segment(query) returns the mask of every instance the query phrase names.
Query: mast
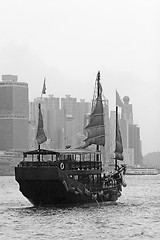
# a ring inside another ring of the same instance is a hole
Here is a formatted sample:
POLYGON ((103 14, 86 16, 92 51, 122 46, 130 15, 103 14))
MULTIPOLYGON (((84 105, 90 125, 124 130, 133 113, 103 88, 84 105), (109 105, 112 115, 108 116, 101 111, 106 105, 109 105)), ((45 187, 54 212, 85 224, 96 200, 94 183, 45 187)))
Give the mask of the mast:
POLYGON ((118 106, 116 106, 116 129, 115 144, 115 169, 116 171, 118 167, 117 160, 123 161, 123 144, 121 135, 120 128, 118 120, 118 106))
MULTIPOLYGON (((117 130, 118 116, 118 106, 116 106, 116 131, 115 142, 115 146, 117 143, 117 130)), ((115 153, 115 170, 117 170, 117 156, 115 153)))
POLYGON ((38 161, 40 161, 40 153, 41 147, 40 149, 40 144, 38 144, 38 161))
MULTIPOLYGON (((97 78, 97 100, 99 98, 100 94, 99 84, 100 80, 100 71, 98 71, 97 78)), ((99 151, 99 145, 96 145, 96 150, 99 151)), ((98 154, 97 157, 98 159, 98 154)))
MULTIPOLYGON (((40 161, 40 151, 41 149, 39 141, 37 139, 38 145, 38 161, 40 161)), ((41 106, 40 102, 38 106, 39 108, 39 113, 41 111, 40 108, 41 110, 41 106)), ((38 136, 38 131, 39 131, 37 128, 37 134, 38 136)), ((41 97, 42 99, 42 95, 41 93, 41 97)), ((39 117, 38 120, 39 121, 39 117)), ((39 126, 39 122, 38 123, 39 126)), ((40 116, 40 113, 39 114, 40 116)))
POLYGON ((104 116, 103 110, 102 95, 102 87, 100 83, 100 73, 99 71, 96 78, 95 85, 94 94, 92 102, 92 108, 90 117, 88 125, 85 128, 86 132, 87 130, 87 138, 83 141, 85 141, 85 148, 93 144, 95 145, 97 151, 99 151, 99 145, 105 146, 105 135, 104 116))
MULTIPOLYGON (((38 145, 38 159, 40 162, 40 155, 41 149, 40 144, 48 140, 47 139, 47 138, 44 131, 43 126, 43 118, 41 110, 41 103, 39 103, 38 106, 39 111, 38 116, 38 122, 37 133, 36 137, 38 145)), ((41 95, 41 99, 42 99, 42 95, 45 94, 46 94, 46 85, 45 81, 46 81, 44 77, 44 79, 43 86, 41 95)))

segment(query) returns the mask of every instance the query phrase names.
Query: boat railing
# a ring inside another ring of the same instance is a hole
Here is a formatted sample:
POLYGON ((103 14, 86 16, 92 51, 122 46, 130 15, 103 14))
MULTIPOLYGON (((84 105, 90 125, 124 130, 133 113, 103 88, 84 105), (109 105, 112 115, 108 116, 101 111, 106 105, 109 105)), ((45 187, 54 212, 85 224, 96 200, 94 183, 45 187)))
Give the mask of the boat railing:
POLYGON ((49 166, 48 167, 52 166, 56 166, 57 164, 54 162, 50 161, 46 162, 48 161, 45 162, 35 161, 34 162, 30 161, 21 161, 18 165, 18 167, 42 167, 47 166, 45 167, 49 166))
POLYGON ((21 161, 18 166, 21 167, 44 167, 59 166, 60 169, 65 170, 91 170, 95 169, 102 170, 102 162, 98 161, 83 161, 85 162, 79 161, 21 161))
POLYGON ((68 162, 68 166, 66 165, 67 168, 73 170, 83 170, 81 169, 85 170, 89 169, 87 170, 97 169, 101 170, 102 168, 102 162, 98 161, 83 161, 85 162, 79 161, 80 162, 74 161, 76 162, 68 162))

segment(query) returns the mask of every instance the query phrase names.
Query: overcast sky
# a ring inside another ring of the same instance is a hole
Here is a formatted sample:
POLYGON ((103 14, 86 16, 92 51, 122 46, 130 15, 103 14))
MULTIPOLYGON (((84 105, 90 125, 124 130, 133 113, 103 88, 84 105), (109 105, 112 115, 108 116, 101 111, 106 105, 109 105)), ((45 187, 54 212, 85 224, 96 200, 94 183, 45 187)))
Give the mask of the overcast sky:
POLYGON ((122 98, 127 94, 130 98, 130 103, 133 104, 134 123, 139 125, 141 130, 142 150, 143 154, 155 151, 160 151, 160 72, 160 18, 159 14, 160 10, 160 0, 66 0, 0 0, 0 75, 5 74, 17 74, 20 80, 29 83, 29 98, 32 100, 41 95, 42 86, 44 77, 46 77, 47 87, 47 94, 54 94, 55 97, 64 97, 67 93, 78 99, 85 98, 87 102, 92 100, 94 84, 97 72, 101 70, 101 82, 103 86, 104 95, 108 98, 110 106, 110 110, 114 110, 115 100, 115 90, 117 90, 122 98))

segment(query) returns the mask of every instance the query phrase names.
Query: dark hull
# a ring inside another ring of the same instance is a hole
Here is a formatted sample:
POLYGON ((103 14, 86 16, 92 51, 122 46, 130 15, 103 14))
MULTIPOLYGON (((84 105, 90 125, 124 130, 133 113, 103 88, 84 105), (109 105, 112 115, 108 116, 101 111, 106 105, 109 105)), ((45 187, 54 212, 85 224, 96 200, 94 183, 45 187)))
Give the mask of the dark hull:
POLYGON ((16 179, 19 184, 20 190, 25 197, 35 206, 64 206, 77 205, 89 203, 110 202, 115 202, 121 194, 121 186, 119 185, 113 187, 95 190, 95 185, 90 192, 88 187, 87 189, 85 184, 83 184, 78 181, 72 179, 64 173, 64 171, 59 169, 55 167, 47 168, 39 167, 41 168, 34 168, 16 167, 15 170, 15 175, 16 179))

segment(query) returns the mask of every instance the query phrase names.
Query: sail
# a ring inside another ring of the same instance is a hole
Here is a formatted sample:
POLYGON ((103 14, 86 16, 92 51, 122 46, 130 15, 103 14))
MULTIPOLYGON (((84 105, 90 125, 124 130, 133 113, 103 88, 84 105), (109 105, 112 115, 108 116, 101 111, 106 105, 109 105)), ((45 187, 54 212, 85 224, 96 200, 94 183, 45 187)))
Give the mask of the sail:
POLYGON ((40 102, 38 108, 39 106, 39 111, 38 126, 36 138, 39 145, 44 142, 47 141, 47 138, 44 131, 43 126, 43 117, 41 111, 41 107, 40 102))
POLYGON ((118 92, 117 91, 116 89, 116 105, 122 108, 124 105, 120 97, 118 92))
POLYGON ((100 79, 100 72, 98 72, 96 81, 97 83, 97 94, 93 104, 92 102, 92 112, 90 116, 89 124, 85 127, 85 129, 87 132, 88 136, 85 140, 85 147, 89 146, 92 144, 100 145, 104 146, 105 144, 105 135, 104 116, 103 110, 102 95, 102 87, 99 81, 100 79))
POLYGON ((123 146, 121 134, 118 120, 118 107, 116 107, 116 139, 115 154, 115 158, 118 160, 123 160, 123 146))

